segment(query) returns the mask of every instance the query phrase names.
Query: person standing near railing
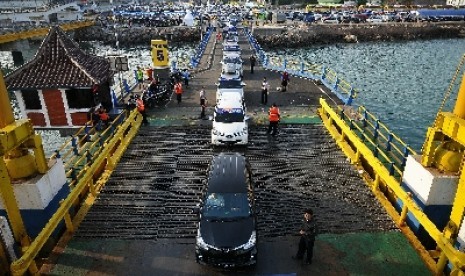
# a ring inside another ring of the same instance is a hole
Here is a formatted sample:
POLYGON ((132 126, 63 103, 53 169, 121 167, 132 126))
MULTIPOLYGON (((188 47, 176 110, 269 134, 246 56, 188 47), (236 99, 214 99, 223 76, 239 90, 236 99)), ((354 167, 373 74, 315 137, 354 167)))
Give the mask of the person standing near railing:
POLYGON ((142 124, 144 125, 148 125, 148 122, 146 116, 145 106, 142 98, 138 95, 136 95, 136 106, 138 111, 142 116, 142 124))
POLYGON ((178 80, 176 84, 174 86, 174 91, 176 95, 177 99, 177 103, 180 104, 182 100, 182 96, 183 90, 181 81, 178 80))
POLYGON ((287 90, 287 86, 289 81, 290 80, 289 75, 287 71, 284 71, 281 76, 281 91, 284 92, 287 90))
POLYGON ((254 55, 251 55, 250 58, 250 71, 252 75, 254 72, 254 67, 256 63, 256 59, 254 55))
POLYGON ((139 89, 142 89, 143 87, 144 76, 143 73, 142 68, 138 67, 137 68, 137 69, 136 73, 138 85, 139 89))

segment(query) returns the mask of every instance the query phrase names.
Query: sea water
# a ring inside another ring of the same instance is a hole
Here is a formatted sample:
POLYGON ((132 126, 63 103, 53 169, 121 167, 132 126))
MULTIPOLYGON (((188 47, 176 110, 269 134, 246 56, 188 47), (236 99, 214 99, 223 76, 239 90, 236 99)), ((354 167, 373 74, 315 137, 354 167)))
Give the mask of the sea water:
MULTIPOLYGON (((302 58, 308 62, 321 64, 335 71, 340 76, 359 91, 353 105, 362 105, 370 112, 375 114, 391 131, 416 150, 420 151, 425 138, 426 130, 433 122, 462 56, 465 54, 465 39, 447 39, 442 40, 395 42, 358 43, 352 44, 337 44, 304 48, 297 50, 276 50, 269 53, 302 58)), ((451 96, 452 100, 447 102, 446 107, 449 112, 454 103, 457 93, 455 88, 451 96)), ((462 75, 457 78, 461 81, 462 75)))
MULTIPOLYGON (((419 151, 424 140, 427 127, 431 125, 434 120, 460 60, 465 51, 465 39, 460 39, 399 42, 387 42, 344 44, 317 46, 299 49, 278 50, 270 51, 270 54, 277 54, 285 56, 302 58, 311 63, 323 64, 334 71, 359 91, 353 105, 363 105, 393 132, 413 148, 419 151)), ((104 56, 111 53, 121 53, 129 56, 129 63, 132 68, 139 65, 144 66, 151 64, 150 47, 139 47, 119 49, 94 43, 87 43, 84 48, 90 53, 104 56)), ((176 45, 170 49, 171 59, 182 61, 191 56, 197 45, 176 45)), ((3 67, 12 66, 13 61, 9 52, 0 52, 0 62, 3 67)), ((33 57, 36 50, 31 46, 29 56, 33 57)), ((53 141, 57 135, 48 134, 53 141)), ((448 109, 453 103, 448 102, 448 109)), ((56 149, 48 149, 48 153, 56 149)), ((17 106, 13 100, 12 106, 17 106)), ((15 108, 17 115, 19 109, 15 108)), ((60 143, 48 143, 55 145, 60 143)))

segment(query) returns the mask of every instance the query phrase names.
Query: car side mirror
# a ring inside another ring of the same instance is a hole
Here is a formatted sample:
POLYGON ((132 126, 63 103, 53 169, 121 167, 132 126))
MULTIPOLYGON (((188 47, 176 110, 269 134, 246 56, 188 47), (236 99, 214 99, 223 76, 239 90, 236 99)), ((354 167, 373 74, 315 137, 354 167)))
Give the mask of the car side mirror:
POLYGON ((246 121, 250 120, 250 116, 246 115, 244 117, 245 121, 246 121))

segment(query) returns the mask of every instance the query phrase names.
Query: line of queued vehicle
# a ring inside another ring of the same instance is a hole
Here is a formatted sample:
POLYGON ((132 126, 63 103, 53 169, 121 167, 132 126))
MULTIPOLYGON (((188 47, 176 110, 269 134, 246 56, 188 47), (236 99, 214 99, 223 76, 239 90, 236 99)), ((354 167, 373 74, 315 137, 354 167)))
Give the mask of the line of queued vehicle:
MULTIPOLYGON (((254 188, 251 167, 246 157, 240 154, 226 151, 213 157, 208 170, 206 183, 201 202, 193 211, 198 214, 198 224, 195 249, 196 261, 201 264, 205 264, 225 268, 252 266, 257 263, 257 227, 254 188)), ((212 145, 229 145, 233 144, 244 145, 248 143, 248 130, 243 88, 245 84, 242 81, 243 71, 242 67, 241 50, 238 43, 239 37, 236 26, 237 21, 233 21, 225 30, 223 43, 222 70, 217 84, 216 101, 212 131, 212 145)))
POLYGON ((235 21, 227 27, 224 33, 223 45, 222 70, 217 85, 215 113, 214 111, 211 143, 214 145, 229 145, 233 144, 240 145, 246 145, 248 142, 248 119, 246 115, 246 107, 244 99, 244 88, 245 84, 242 80, 243 74, 243 61, 241 57, 241 50, 238 43, 239 37, 235 21))

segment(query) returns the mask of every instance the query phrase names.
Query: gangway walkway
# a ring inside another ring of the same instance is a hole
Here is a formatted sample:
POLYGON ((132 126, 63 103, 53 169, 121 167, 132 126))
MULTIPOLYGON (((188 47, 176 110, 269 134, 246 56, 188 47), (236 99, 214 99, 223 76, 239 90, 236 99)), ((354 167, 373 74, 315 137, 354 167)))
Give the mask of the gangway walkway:
MULTIPOLYGON (((202 57, 201 64, 209 69, 197 72, 183 96, 182 104, 172 103, 149 111, 149 126, 143 126, 127 150, 93 206, 62 254, 58 255, 55 266, 50 266, 52 275, 87 274, 139 275, 269 275, 274 274, 303 275, 319 273, 323 275, 378 274, 388 271, 396 271, 400 275, 429 275, 428 270, 404 237, 327 133, 316 113, 321 96, 334 104, 341 103, 322 86, 305 79, 292 78, 287 92, 279 92, 274 89, 280 82, 278 72, 263 70, 258 64, 254 74, 250 74, 248 58, 253 52, 245 36, 240 39, 244 64, 245 99, 251 118, 249 142, 248 147, 211 147, 210 142, 211 121, 199 119, 200 112, 198 91, 205 86, 208 102, 215 103, 216 81, 220 74, 222 50, 221 43, 215 43, 213 35, 204 54, 212 54, 212 59, 202 57), (196 225, 192 207, 199 203, 207 167, 212 155, 224 151, 238 151, 249 158, 256 188, 257 204, 260 211, 258 218, 258 239, 259 261, 255 268, 229 272, 215 270, 195 263, 194 249, 196 225), (296 252, 302 209, 313 207, 321 230, 316 242, 314 263, 310 266, 303 266, 289 258, 296 252), (283 116, 279 134, 276 138, 265 135, 268 106, 260 104, 260 88, 263 77, 267 77, 272 87, 268 103, 278 103, 283 116), (211 65, 204 64, 205 60, 211 60, 211 65)), ((211 106, 207 115, 212 115, 211 106)))

